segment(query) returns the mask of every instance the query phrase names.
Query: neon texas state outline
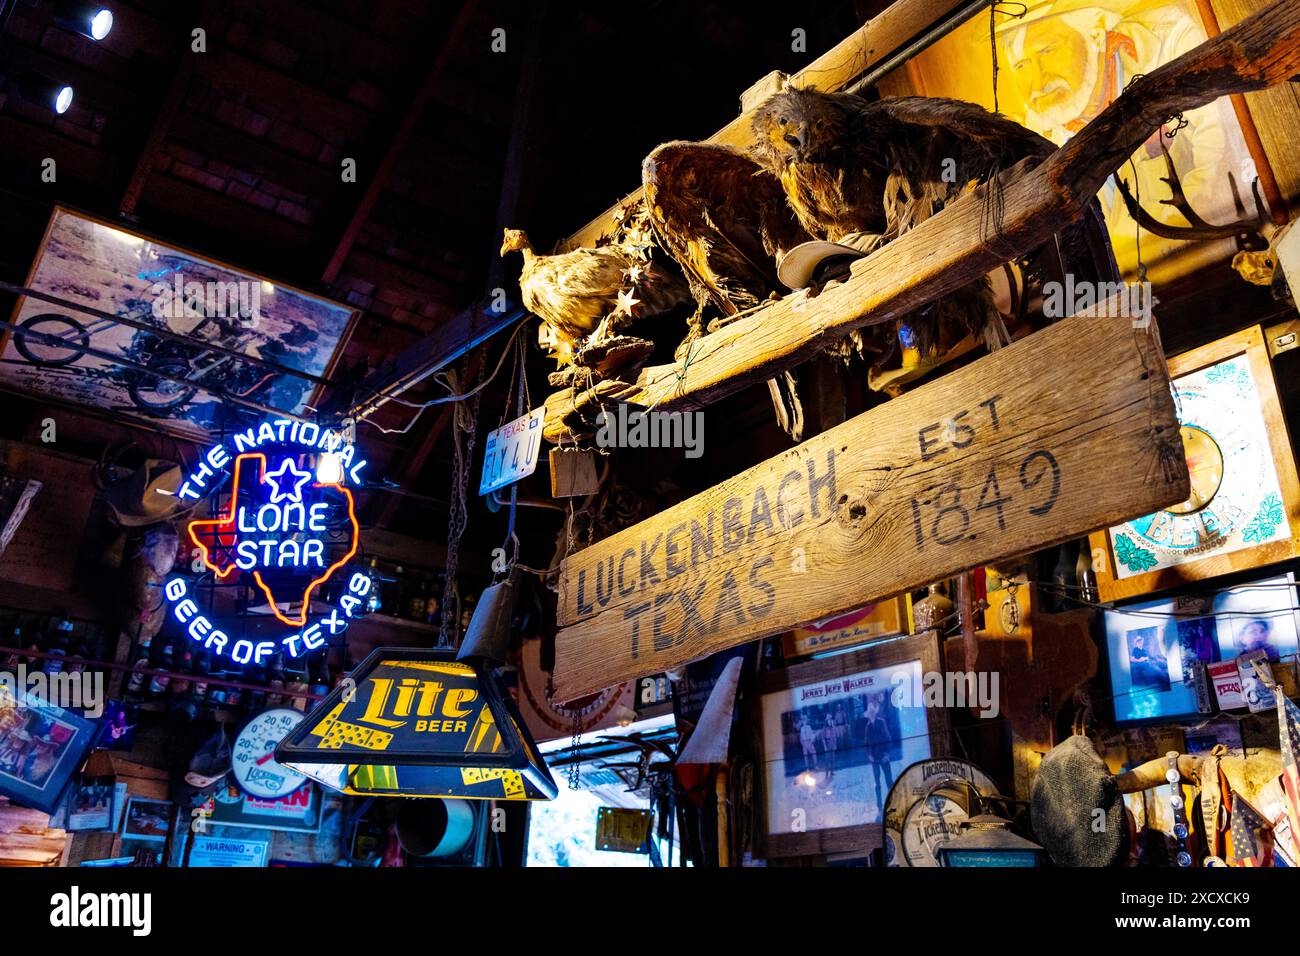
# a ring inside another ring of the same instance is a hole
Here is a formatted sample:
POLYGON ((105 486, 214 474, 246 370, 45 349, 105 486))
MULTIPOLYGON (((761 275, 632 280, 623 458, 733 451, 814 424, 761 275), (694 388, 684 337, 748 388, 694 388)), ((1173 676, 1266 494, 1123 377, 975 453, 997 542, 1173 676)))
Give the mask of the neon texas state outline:
MULTIPOLYGON (((191 540, 198 549, 204 566, 213 571, 219 580, 224 581, 238 566, 231 562, 223 568, 213 559, 212 551, 216 548, 227 550, 234 547, 238 534, 236 523, 241 485, 241 469, 246 460, 254 459, 258 460, 258 483, 267 484, 265 453, 247 452, 237 456, 234 461, 229 508, 229 513, 219 518, 192 520, 187 529, 191 540), (200 528, 209 528, 210 544, 199 539, 200 528)), ((355 513, 355 504, 351 491, 345 485, 313 483, 313 487, 332 487, 346 497, 351 534, 347 552, 308 584, 301 596, 301 609, 297 618, 289 617, 280 611, 278 600, 258 569, 253 570, 254 580, 267 599, 274 615, 283 623, 296 627, 305 626, 312 592, 355 555, 359 541, 359 526, 355 513)), ((279 491, 280 485, 270 482, 279 491)))

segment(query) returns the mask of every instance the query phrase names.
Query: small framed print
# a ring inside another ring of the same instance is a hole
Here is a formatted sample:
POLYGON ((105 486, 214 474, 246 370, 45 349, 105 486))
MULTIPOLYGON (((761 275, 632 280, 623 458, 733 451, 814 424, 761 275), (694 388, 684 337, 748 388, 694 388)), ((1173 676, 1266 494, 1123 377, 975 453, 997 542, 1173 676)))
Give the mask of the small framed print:
POLYGON ((65 800, 72 777, 84 761, 99 733, 99 724, 72 710, 56 707, 21 689, 14 690, 7 684, 0 681, 0 793, 23 805, 51 814, 65 800))
POLYGON ((760 855, 771 858, 869 851, 883 845, 885 804, 897 774, 918 761, 947 753, 947 722, 944 708, 924 706, 923 676, 940 671, 937 635, 930 631, 819 659, 760 676, 757 712, 758 753, 762 753, 760 855))
POLYGON ((1300 484, 1262 330, 1255 326, 1169 360, 1182 440, 1191 479, 1190 498, 1170 507, 1094 533, 1091 538, 1100 599, 1108 602, 1176 587, 1186 583, 1277 563, 1300 555, 1300 484))

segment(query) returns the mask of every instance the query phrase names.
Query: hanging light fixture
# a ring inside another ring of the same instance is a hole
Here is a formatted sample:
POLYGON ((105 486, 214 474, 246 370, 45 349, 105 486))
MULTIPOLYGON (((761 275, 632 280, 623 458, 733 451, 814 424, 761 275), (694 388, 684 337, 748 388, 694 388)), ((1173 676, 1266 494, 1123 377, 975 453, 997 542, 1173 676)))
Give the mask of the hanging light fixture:
POLYGON ((275 760, 335 791, 358 796, 415 797, 503 800, 552 800, 557 794, 556 784, 487 654, 456 655, 453 650, 433 648, 377 648, 296 727, 278 744, 275 760))
POLYGON ((114 19, 112 11, 98 4, 74 2, 70 0, 61 0, 55 4, 53 20, 61 26, 97 42, 105 39, 112 30, 114 19))
POLYGON ((342 483, 344 476, 342 458, 339 453, 326 451, 319 454, 317 458, 315 472, 317 482, 323 485, 342 483))

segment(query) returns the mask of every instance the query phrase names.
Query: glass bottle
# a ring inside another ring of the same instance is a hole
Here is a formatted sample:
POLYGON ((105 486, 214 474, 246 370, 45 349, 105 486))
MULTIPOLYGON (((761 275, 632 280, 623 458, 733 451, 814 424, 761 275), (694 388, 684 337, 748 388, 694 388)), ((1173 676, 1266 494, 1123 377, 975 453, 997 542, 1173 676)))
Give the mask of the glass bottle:
POLYGON ((150 666, 151 658, 151 636, 142 636, 139 643, 129 679, 127 685, 127 693, 133 695, 142 695, 148 683, 147 676, 143 671, 150 666))
POLYGON ((62 616, 57 623, 45 649, 46 656, 42 669, 46 674, 56 674, 63 671, 66 659, 71 643, 71 637, 74 626, 68 618, 62 616))
POLYGON ((165 693, 170 683, 170 672, 174 668, 175 650, 172 640, 168 639, 163 644, 158 654, 151 661, 151 666, 161 673, 153 673, 148 685, 148 692, 150 696, 158 697, 165 693))

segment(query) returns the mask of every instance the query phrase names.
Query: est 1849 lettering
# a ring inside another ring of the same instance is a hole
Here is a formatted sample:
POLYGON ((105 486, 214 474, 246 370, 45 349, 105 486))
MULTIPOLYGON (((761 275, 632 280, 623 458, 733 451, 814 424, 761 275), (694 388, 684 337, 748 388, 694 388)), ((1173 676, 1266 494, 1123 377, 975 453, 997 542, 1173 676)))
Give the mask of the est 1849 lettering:
MULTIPOLYGON (((926 487, 921 494, 910 499, 915 544, 919 552, 929 542, 942 546, 952 545, 964 539, 976 539, 975 518, 983 512, 991 512, 1000 531, 1006 531, 1009 509, 1023 507, 1029 514, 1040 517, 1051 511, 1060 495, 1061 477, 1059 462, 1049 450, 1040 449, 1031 452, 1000 473, 998 463, 991 463, 982 480, 966 487, 956 478, 926 487)), ((965 449, 973 443, 981 426, 998 433, 1002 429, 996 408, 1001 395, 979 403, 976 410, 963 410, 945 421, 932 423, 917 431, 921 461, 933 461, 953 449, 965 449)))

